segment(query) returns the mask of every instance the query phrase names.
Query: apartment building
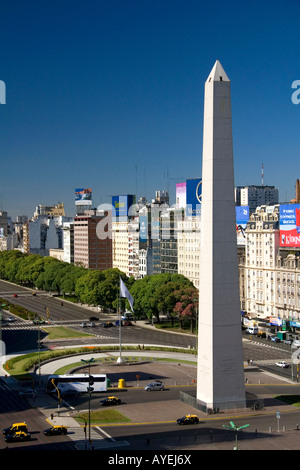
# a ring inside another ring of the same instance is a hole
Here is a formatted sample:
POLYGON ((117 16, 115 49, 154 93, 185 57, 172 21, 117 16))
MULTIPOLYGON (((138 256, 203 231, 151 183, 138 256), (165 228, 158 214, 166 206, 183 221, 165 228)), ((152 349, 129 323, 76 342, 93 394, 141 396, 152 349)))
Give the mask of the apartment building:
POLYGON ((300 320, 300 248, 284 248, 280 246, 279 213, 279 205, 258 207, 250 217, 245 234, 246 234, 245 256, 240 258, 240 293, 245 297, 240 299, 244 309, 252 318, 265 319, 275 318, 284 321, 300 320))
POLYGON ((112 258, 111 220, 111 212, 105 211, 98 212, 95 210, 88 210, 82 215, 74 217, 74 265, 81 265, 87 268, 103 270, 113 267, 112 258), (99 224, 101 224, 105 227, 107 227, 107 235, 105 239, 105 231, 101 230, 102 234, 100 237, 99 224))
POLYGON ((199 263, 200 249, 201 223, 200 216, 190 216, 186 217, 178 217, 177 224, 177 234, 178 256, 178 273, 183 275, 193 282, 195 287, 199 288, 199 271, 200 267, 199 263))
POLYGON ((268 186, 264 185, 260 186, 251 185, 249 186, 239 186, 235 188, 235 200, 237 206, 249 206, 250 213, 255 212, 256 208, 260 206, 267 205, 274 205, 279 203, 279 193, 278 189, 273 186, 268 186))

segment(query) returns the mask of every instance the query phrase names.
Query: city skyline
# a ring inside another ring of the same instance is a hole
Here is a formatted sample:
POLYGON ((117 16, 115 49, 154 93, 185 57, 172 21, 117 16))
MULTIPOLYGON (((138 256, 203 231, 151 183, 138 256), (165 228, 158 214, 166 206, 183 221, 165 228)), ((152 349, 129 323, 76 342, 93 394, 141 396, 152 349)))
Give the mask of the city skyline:
POLYGON ((276 2, 270 9, 268 2, 216 2, 211 6, 198 1, 158 0, 140 2, 136 0, 88 1, 83 4, 66 0, 42 3, 17 1, 12 5, 1 6, 4 23, 1 29, 2 56, 0 78, 6 85, 6 104, 0 105, 0 149, 1 161, 0 210, 7 211, 12 218, 24 214, 31 217, 37 204, 53 205, 63 201, 67 216, 75 214, 75 188, 92 188, 94 207, 111 201, 111 195, 134 194, 152 199, 156 190, 170 190, 170 204, 174 204, 176 183, 201 176, 203 125, 203 84, 217 58, 222 63, 232 82, 232 107, 235 186, 261 185, 263 164, 265 185, 273 185, 279 189, 280 203, 294 198, 296 180, 299 176, 299 130, 300 106, 292 102, 293 82, 300 79, 298 52, 298 21, 300 5, 294 0, 276 2))

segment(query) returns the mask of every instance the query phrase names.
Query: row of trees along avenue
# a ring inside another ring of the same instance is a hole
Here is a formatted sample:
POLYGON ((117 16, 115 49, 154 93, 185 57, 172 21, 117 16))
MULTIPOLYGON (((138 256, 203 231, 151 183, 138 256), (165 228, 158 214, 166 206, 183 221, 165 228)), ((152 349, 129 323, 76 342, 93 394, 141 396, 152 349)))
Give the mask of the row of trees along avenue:
MULTIPOLYGON (((127 276, 118 269, 113 268, 102 271, 88 269, 81 266, 77 266, 49 257, 23 253, 16 250, 0 252, 0 278, 17 284, 50 292, 62 296, 74 297, 78 303, 93 305, 99 305, 104 309, 117 311, 119 303, 119 282, 120 276, 134 299, 134 314, 136 318, 146 317, 152 321, 154 317, 158 323, 162 315, 167 316, 172 323, 178 318, 182 327, 192 326, 197 314, 198 291, 184 275, 167 273, 148 276, 138 280, 127 276)), ((129 308, 128 302, 122 299, 122 308, 129 308)))

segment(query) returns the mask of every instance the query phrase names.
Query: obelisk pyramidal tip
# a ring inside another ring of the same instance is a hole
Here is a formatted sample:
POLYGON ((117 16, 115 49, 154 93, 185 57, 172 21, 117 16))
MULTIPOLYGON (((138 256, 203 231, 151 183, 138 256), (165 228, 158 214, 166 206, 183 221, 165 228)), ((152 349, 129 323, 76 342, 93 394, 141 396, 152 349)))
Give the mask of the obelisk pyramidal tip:
POLYGON ((206 82, 215 81, 225 81, 229 82, 230 81, 219 60, 217 60, 214 65, 208 77, 206 82))
POLYGON ((245 406, 245 396, 239 291, 235 206, 234 193, 234 180, 231 105, 231 83, 220 62, 217 59, 206 81, 205 87, 203 138, 202 176, 201 235, 199 294, 198 362, 197 371, 197 398, 198 402, 212 408, 223 408, 245 406))

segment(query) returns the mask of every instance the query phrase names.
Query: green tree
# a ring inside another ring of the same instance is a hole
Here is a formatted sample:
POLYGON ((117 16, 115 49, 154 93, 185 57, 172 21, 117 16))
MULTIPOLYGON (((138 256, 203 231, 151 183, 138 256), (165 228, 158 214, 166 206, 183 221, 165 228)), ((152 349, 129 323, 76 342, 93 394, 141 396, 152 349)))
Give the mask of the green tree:
POLYGON ((106 279, 102 271, 96 270, 88 270, 87 273, 77 279, 75 290, 75 294, 80 302, 91 305, 97 305, 102 304, 102 299, 101 294, 99 290, 100 283, 106 279))
POLYGON ((164 273, 150 276, 146 276, 142 279, 135 282, 130 292, 134 299, 134 310, 136 315, 140 317, 146 315, 151 320, 154 315, 159 323, 160 320, 159 315, 161 311, 173 315, 173 309, 178 298, 174 298, 174 292, 185 287, 191 287, 194 285, 185 276, 178 274, 164 273))

